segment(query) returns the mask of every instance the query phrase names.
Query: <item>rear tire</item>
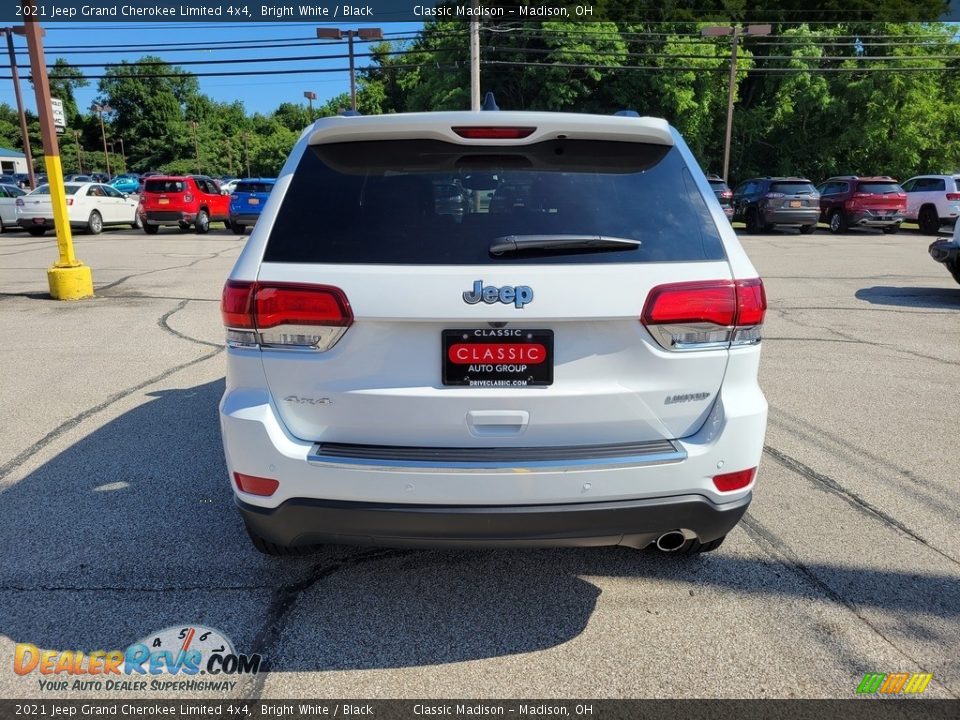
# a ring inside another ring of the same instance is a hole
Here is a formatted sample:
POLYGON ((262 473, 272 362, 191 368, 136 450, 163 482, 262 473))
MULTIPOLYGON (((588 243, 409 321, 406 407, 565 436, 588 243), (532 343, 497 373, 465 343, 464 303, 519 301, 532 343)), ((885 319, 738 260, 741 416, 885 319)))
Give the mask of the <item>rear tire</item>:
POLYGON ((813 234, 817 226, 815 222, 814 224, 801 226, 800 231, 803 234, 813 234))
POLYGON ((754 208, 752 208, 747 211, 745 220, 747 232, 753 234, 759 234, 765 230, 760 221, 758 211, 754 208))
POLYGON ((31 236, 38 237, 43 236, 47 232, 46 228, 38 227, 31 227, 26 229, 31 236))
POLYGON ((206 234, 210 228, 210 221, 209 216, 205 210, 200 210, 197 214, 195 221, 195 232, 198 234, 206 234))
POLYGON ((136 230, 143 227, 143 220, 139 213, 135 213, 135 219, 133 223, 131 223, 131 227, 136 230))
POLYGON ((144 233, 152 235, 157 234, 159 230, 159 226, 148 223, 144 223, 143 226, 144 233))
POLYGON ((836 208, 829 216, 829 224, 830 232, 834 234, 845 233, 848 229, 848 225, 845 217, 842 211, 836 208))
POLYGON ((230 229, 237 235, 242 235, 245 231, 246 227, 242 224, 230 222, 229 225, 230 229))
POLYGON ((186 233, 190 231, 191 227, 190 223, 184 222, 178 222, 178 226, 181 233, 186 233))
POLYGON ((102 218, 98 211, 94 210, 91 213, 88 219, 87 228, 87 233, 93 235, 97 235, 101 233, 103 228, 102 218))
POLYGON ((947 268, 957 283, 960 284, 960 260, 954 260, 945 264, 947 268))
POLYGON ((251 542, 258 551, 266 555, 273 557, 301 557, 313 554, 317 551, 317 546, 288 546, 272 543, 262 538, 247 527, 246 529, 251 542))
POLYGON ((918 218, 918 223, 921 233, 928 235, 937 235, 940 227, 940 222, 938 212, 934 206, 927 205, 921 208, 918 218))

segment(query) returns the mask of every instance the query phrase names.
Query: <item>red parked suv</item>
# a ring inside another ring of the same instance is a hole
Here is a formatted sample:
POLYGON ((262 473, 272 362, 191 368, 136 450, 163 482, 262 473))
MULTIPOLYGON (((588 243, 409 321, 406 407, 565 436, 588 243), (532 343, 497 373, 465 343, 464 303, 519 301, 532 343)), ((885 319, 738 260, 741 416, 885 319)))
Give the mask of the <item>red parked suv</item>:
POLYGON ((149 234, 156 234, 162 225, 178 225, 185 233, 192 225, 199 234, 208 233, 210 222, 229 222, 229 197, 212 178, 197 175, 185 176, 170 176, 160 175, 147 178, 141 196, 140 212, 143 220, 144 231, 149 234))
POLYGON ((888 234, 897 233, 905 216, 907 197, 897 181, 888 176, 870 177, 839 176, 830 178, 819 186, 820 198, 821 221, 828 224, 831 232, 836 233, 846 232, 852 226, 878 227, 888 234))

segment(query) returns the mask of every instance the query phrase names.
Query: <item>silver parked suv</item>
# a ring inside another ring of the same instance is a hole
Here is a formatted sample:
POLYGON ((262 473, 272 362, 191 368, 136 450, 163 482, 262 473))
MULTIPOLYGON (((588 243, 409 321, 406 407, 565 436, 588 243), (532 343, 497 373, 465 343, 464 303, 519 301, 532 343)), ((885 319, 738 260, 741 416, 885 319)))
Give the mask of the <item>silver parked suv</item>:
POLYGON ((751 498, 763 446, 767 404, 757 382, 761 328, 766 308, 763 286, 699 166, 678 133, 660 118, 515 112, 439 112, 321 119, 305 131, 295 146, 223 291, 222 312, 227 341, 227 380, 219 412, 225 455, 237 503, 255 547, 269 554, 296 554, 321 541, 397 545, 626 545, 689 553, 715 549, 741 518, 751 498))

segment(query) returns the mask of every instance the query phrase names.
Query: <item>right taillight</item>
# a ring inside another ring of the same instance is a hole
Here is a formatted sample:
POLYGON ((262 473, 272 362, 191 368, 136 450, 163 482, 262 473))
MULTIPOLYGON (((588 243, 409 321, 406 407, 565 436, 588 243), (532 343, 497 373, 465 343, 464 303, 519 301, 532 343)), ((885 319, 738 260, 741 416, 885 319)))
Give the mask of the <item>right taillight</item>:
POLYGON ((221 313, 227 333, 227 344, 232 347, 255 348, 262 347, 324 351, 333 347, 353 321, 352 311, 344 293, 338 288, 328 286, 284 283, 249 282, 229 280, 224 287, 221 303, 221 313))
POLYGON ((960 193, 947 193, 946 195, 946 199, 950 201, 955 201, 960 200, 960 193))
POLYGON ((766 300, 762 281, 758 278, 734 281, 726 280, 687 282, 661 285, 650 290, 640 320, 661 346, 672 351, 702 350, 759 343, 761 337, 760 333, 766 309, 766 300))

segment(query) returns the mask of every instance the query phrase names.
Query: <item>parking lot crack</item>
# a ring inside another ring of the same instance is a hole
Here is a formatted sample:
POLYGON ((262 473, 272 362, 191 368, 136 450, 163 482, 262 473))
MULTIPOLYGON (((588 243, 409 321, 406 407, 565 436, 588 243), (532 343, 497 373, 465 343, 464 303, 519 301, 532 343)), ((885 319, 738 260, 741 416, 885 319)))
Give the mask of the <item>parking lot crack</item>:
POLYGON ((171 327, 168 322, 172 316, 184 308, 191 300, 185 299, 180 302, 172 309, 160 317, 157 324, 160 328, 176 337, 199 345, 216 348, 221 348, 223 344, 217 343, 213 343, 192 337, 178 331, 171 327))
MULTIPOLYGON (((323 580, 341 571, 368 562, 402 556, 408 553, 402 550, 378 549, 352 555, 328 564, 314 567, 306 576, 299 580, 282 586, 276 589, 271 600, 264 623, 254 637, 250 652, 265 656, 279 639, 294 608, 302 594, 323 580)), ((260 699, 270 666, 268 656, 265 665, 267 672, 261 672, 249 679, 240 683, 237 696, 254 702, 260 699)))
POLYGON ((162 372, 147 379, 142 382, 113 394, 101 402, 73 416, 32 444, 0 467, 0 481, 28 461, 36 454, 87 419, 104 410, 119 401, 139 391, 163 380, 180 371, 206 361, 222 352, 224 348, 217 345, 214 350, 192 360, 172 366, 162 372))
POLYGON ((856 510, 883 522, 915 540, 955 565, 960 565, 959 561, 940 550, 919 534, 892 516, 872 504, 856 493, 843 487, 839 482, 828 476, 816 471, 800 461, 773 447, 765 444, 764 452, 785 468, 828 490, 845 501, 856 510))
MULTIPOLYGON (((865 625, 897 652, 919 667, 924 667, 925 663, 912 656, 900 647, 867 617, 862 613, 856 604, 839 593, 823 580, 800 559, 786 543, 763 525, 748 512, 743 516, 741 523, 755 544, 772 559, 787 569, 800 576, 833 602, 843 605, 865 625)), ((942 681, 936 682, 950 695, 955 698, 960 697, 954 689, 942 681)))

